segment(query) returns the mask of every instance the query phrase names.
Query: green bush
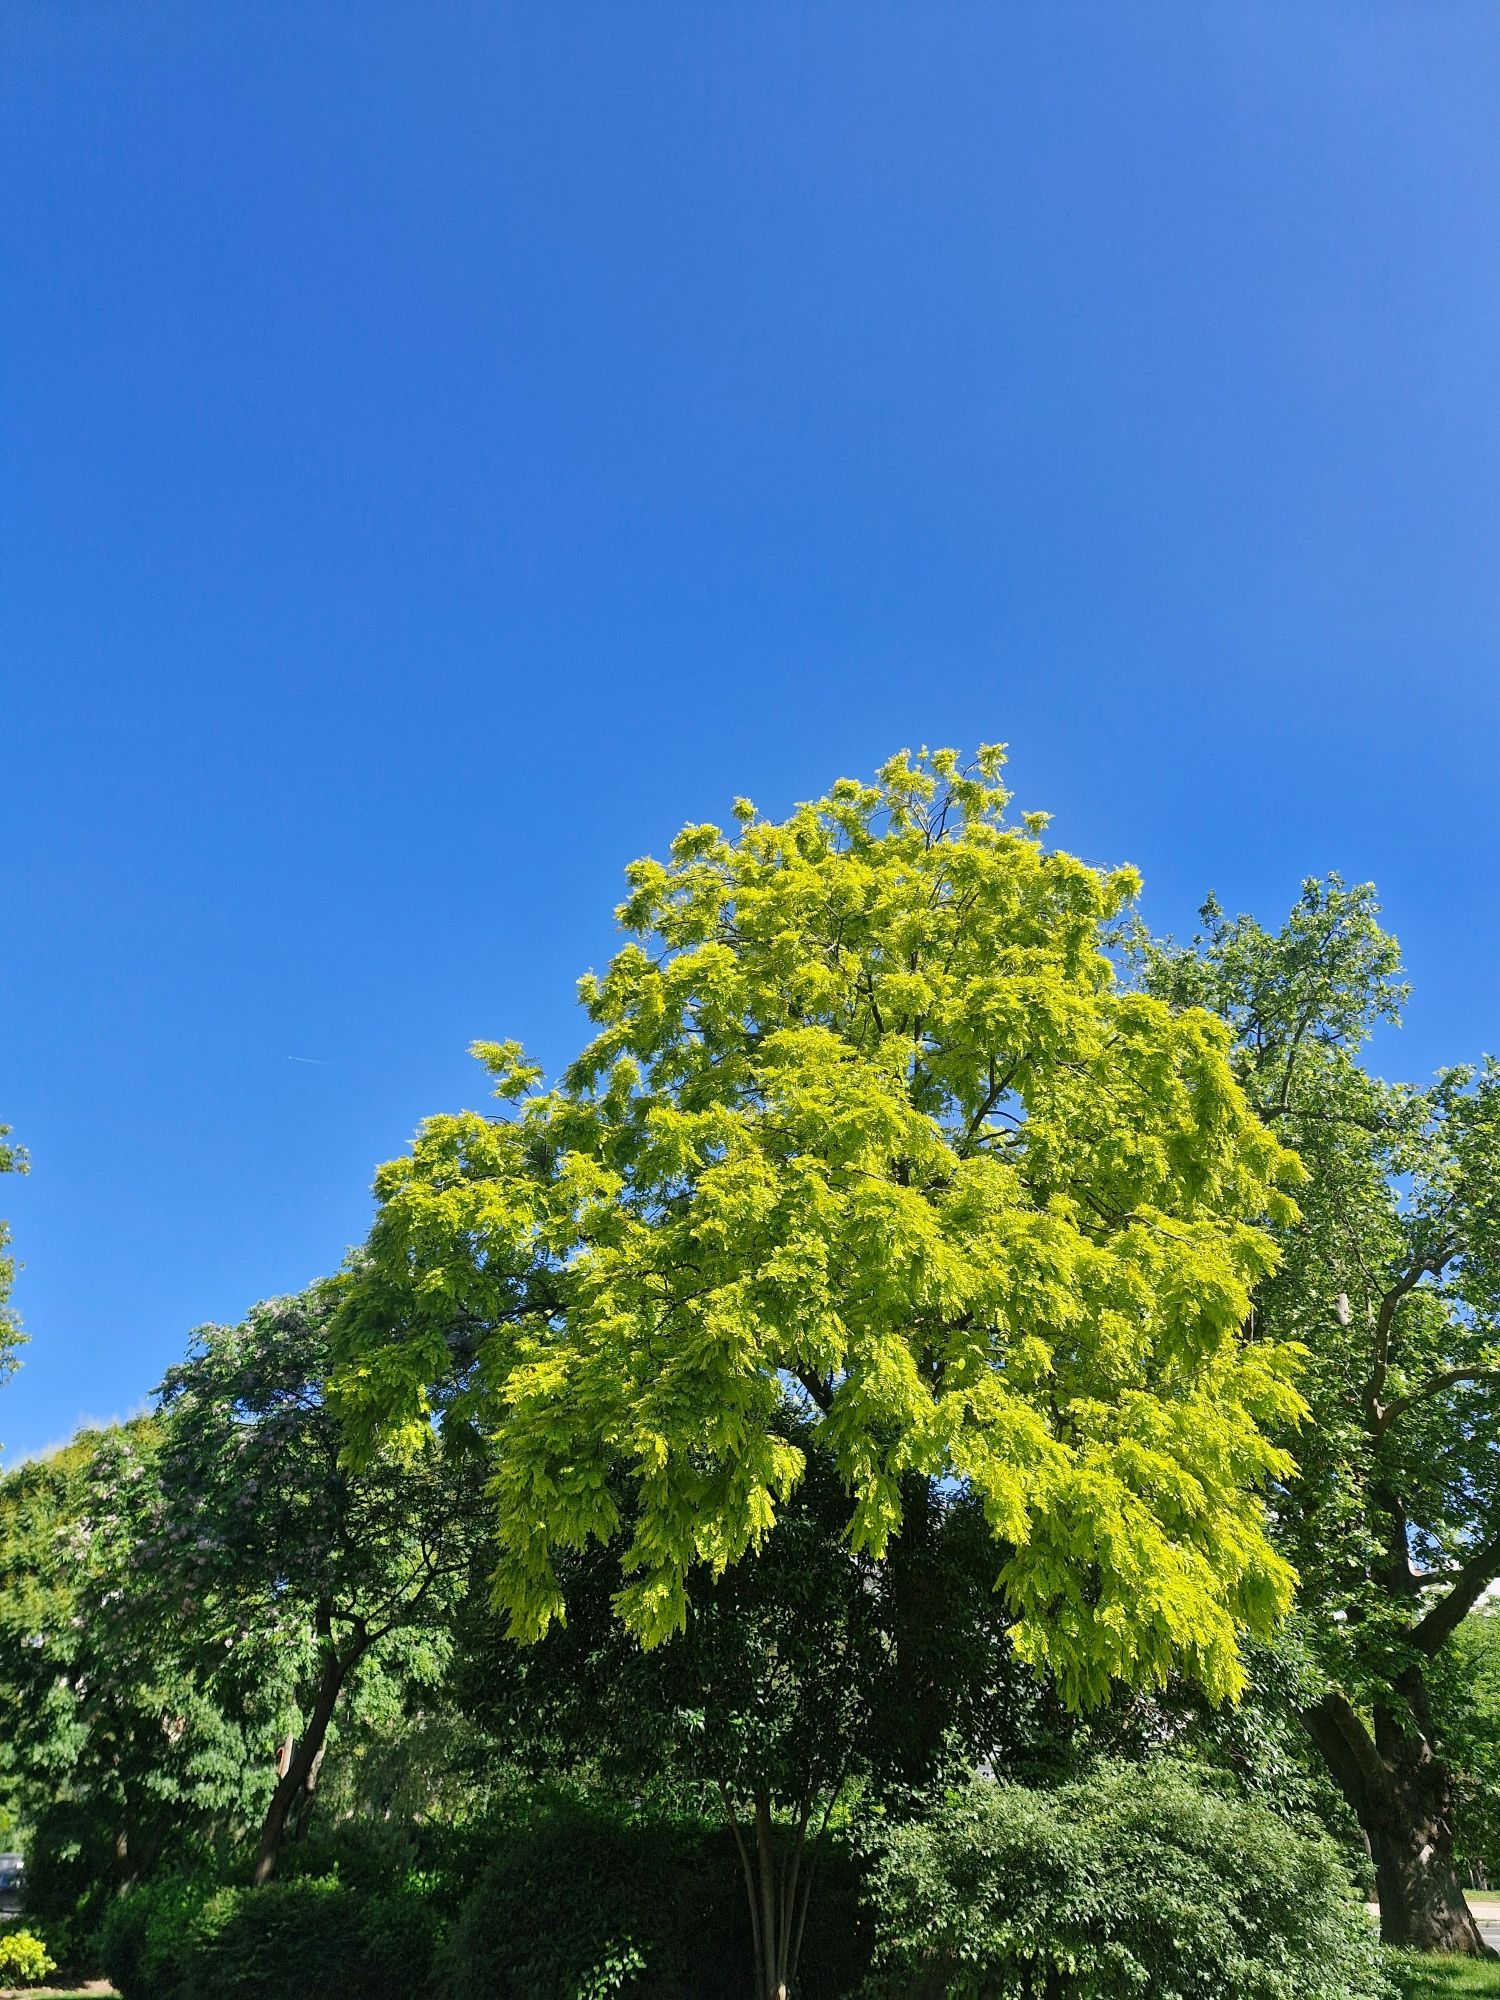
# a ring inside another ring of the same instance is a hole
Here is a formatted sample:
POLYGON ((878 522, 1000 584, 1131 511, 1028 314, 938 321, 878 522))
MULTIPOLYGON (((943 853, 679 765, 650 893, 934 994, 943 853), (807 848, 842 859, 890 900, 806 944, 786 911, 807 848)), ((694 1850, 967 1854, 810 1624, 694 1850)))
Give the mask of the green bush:
POLYGON ((98 1954, 103 1970, 126 2000, 182 2000, 195 1954, 201 1942, 205 1910, 217 1892, 213 1884, 194 1877, 168 1874, 137 1886, 111 1903, 98 1930, 98 1954))
POLYGON ((55 1967, 56 1963, 49 1954, 43 1942, 28 1930, 20 1929, 0 1937, 0 1985, 19 1986, 38 1986, 55 1967))
MULTIPOLYGON (((618 1993, 654 2000, 722 2000, 750 1986, 751 1943, 740 1864, 727 1828, 694 1820, 646 1818, 593 1801, 528 1801, 524 1818, 490 1827, 490 1858, 439 1952, 437 1987, 447 2000, 600 2000, 618 1993)), ((821 1859, 803 1953, 799 2000, 836 2000, 854 1990, 867 1962, 854 1866, 845 1846, 832 1843, 821 1859)))
POLYGON ((113 1899, 115 1868, 112 1831, 106 1827, 103 1816, 72 1802, 57 1802, 39 1814, 26 1843, 26 1907, 28 1916, 41 1924, 56 1956, 66 1964, 90 1955, 98 1926, 113 1899))
POLYGON ((402 1823, 344 1820, 314 1831, 305 1841, 284 1846, 278 1864, 277 1881, 333 1878, 362 1898, 380 1895, 420 1865, 420 1830, 402 1823))
POLYGON ((360 1905, 360 1942, 364 1973, 363 2000, 408 2000, 427 1991, 446 1925, 433 1897, 410 1885, 366 1898, 360 1905))
POLYGON ((103 1968, 126 2000, 307 2000, 412 2000, 426 1992, 442 1920, 419 1893, 400 1885, 385 1894, 362 1898, 333 1877, 274 1882, 261 1888, 219 1887, 181 1880, 162 1880, 134 1889, 109 1912, 100 1938, 103 1968))
POLYGON ((1046 1792, 978 1782, 951 1798, 930 1818, 890 1832, 867 1890, 876 1928, 874 1969, 863 1990, 873 2000, 1171 2000, 1388 2000, 1392 1993, 1372 1929, 1327 1836, 1298 1831, 1263 1807, 1219 1795, 1183 1767, 1158 1759, 1143 1766, 1103 1765, 1073 1783, 1046 1792))
POLYGON ((693 1993, 692 1944, 695 1920, 701 1935, 722 1936, 731 1914, 692 1894, 691 1842, 669 1823, 647 1822, 560 1800, 524 1821, 494 1829, 494 1853, 454 1924, 440 1962, 441 1983, 452 2000, 578 2000, 615 1991, 682 2000, 693 1993))
MULTIPOLYGON (((302 2000, 309 1995, 364 1996, 367 1984, 358 1898, 334 1880, 271 1883, 257 1889, 228 1889, 217 1892, 204 1906, 197 1921, 195 1946, 188 1965, 182 2000, 302 2000)), ((409 1991, 420 1991, 420 1982, 412 1978, 409 1991)))
MULTIPOLYGON (((182 1875, 157 1877, 112 1902, 101 1929, 102 1965, 126 2000, 403 2000, 483 1996, 483 2000, 611 2000, 619 1993, 659 2000, 717 2000, 749 1983, 750 1936, 739 1861, 727 1829, 711 1821, 645 1816, 598 1801, 548 1793, 517 1799, 513 1816, 463 1830, 339 1824, 285 1853, 283 1878, 259 1890, 182 1875)), ((869 1959, 855 1865, 846 1846, 832 1839, 822 1857, 804 1947, 798 2000, 840 2000, 856 1988, 869 1959)))

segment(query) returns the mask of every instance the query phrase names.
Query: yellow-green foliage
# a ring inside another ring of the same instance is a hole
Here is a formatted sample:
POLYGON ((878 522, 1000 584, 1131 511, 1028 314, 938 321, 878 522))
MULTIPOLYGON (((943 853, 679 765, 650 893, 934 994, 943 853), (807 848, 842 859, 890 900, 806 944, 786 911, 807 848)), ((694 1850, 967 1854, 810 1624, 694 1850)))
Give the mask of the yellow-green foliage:
POLYGON ((0 1985, 39 1986, 56 1967, 43 1942, 28 1930, 22 1929, 0 1936, 0 1985))
POLYGON ((687 827, 666 860, 634 863, 619 919, 629 941, 580 991, 595 1037, 552 1089, 513 1042, 478 1046, 507 1113, 436 1117, 378 1178, 379 1220, 344 1309, 345 1407, 358 1450, 383 1431, 421 1435, 457 1353, 466 1363, 453 1408, 488 1435, 499 1544, 497 1592, 518 1637, 536 1637, 565 1612, 553 1555, 588 1538, 629 1534, 620 1616, 649 1644, 681 1627, 694 1566, 718 1571, 756 1549, 803 1465, 776 1418, 787 1393, 807 1397, 850 1491, 850 1536, 878 1556, 901 1527, 903 1474, 966 1481, 984 1500, 1019 1651, 1055 1673, 1070 1700, 1183 1668, 1219 1696, 1239 1689, 1238 1631, 1271 1623, 1287 1604, 1292 1575, 1268 1546, 1256 1487, 1289 1469, 1262 1429, 1298 1413, 1294 1352, 1245 1339, 1252 1289, 1274 1260, 1264 1222, 1291 1216, 1298 1165, 1250 1112, 1231 1073, 1225 1026, 1115 984, 1107 934, 1139 886, 1133 870, 1104 872, 1043 845, 1044 815, 1009 824, 998 747, 966 771, 949 751, 892 760, 872 785, 847 780, 777 824, 739 801, 736 832, 687 827))

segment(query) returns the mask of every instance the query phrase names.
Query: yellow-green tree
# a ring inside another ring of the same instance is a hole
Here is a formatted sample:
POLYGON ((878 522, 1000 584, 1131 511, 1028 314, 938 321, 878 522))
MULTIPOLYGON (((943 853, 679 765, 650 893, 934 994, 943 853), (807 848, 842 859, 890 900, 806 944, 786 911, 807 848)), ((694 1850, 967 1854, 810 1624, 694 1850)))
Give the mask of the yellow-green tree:
POLYGON ((1293 1576, 1268 1543, 1257 1488, 1289 1465, 1265 1434, 1296 1416, 1295 1350, 1245 1339, 1252 1290, 1275 1261, 1266 1223, 1291 1218, 1298 1164, 1247 1106, 1231 1070, 1225 1024, 1116 984, 1108 940, 1138 885, 1133 870, 1102 871, 1044 844, 1045 815, 1008 820, 1000 749, 988 748, 969 769, 950 751, 893 759, 871 785, 849 780, 777 822, 738 802, 735 831, 688 826, 664 861, 635 862, 619 920, 627 938, 603 974, 581 982, 593 1038, 550 1088, 516 1043, 480 1044, 504 1112, 435 1117, 377 1179, 378 1221, 342 1312, 344 1406, 356 1450, 393 1431, 421 1437, 438 1410, 483 1432, 491 1459, 498 1598, 518 1639, 534 1639, 567 1610, 554 1559, 564 1550, 625 1535, 618 1616, 649 1646, 682 1627, 693 1573, 720 1574, 761 1546, 806 1462, 779 1416, 789 1394, 803 1406, 846 1491, 852 1547, 895 1563, 937 1495, 960 1483, 984 1506, 1014 1646, 1077 1703, 1181 1669, 1221 1698, 1240 1688, 1239 1633, 1268 1626, 1287 1605, 1293 1576))

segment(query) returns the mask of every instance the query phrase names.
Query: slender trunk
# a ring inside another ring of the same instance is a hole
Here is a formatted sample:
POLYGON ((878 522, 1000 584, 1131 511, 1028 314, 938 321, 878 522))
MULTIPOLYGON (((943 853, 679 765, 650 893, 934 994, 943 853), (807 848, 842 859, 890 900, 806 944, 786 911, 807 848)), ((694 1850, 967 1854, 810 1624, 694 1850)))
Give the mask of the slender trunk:
POLYGON ((1471 1957, 1490 1957, 1466 1900, 1454 1853, 1450 1775, 1416 1720, 1425 1710, 1424 1690, 1416 1683, 1403 1690, 1410 1704, 1403 1713, 1377 1706, 1373 1734, 1343 1696, 1330 1695, 1303 1717, 1310 1734, 1362 1828, 1374 1863, 1383 1942, 1391 1946, 1471 1957))
POLYGON ((273 1878, 292 1806, 309 1781, 321 1760, 328 1728, 347 1674, 365 1647, 360 1640, 342 1656, 331 1644, 325 1658, 315 1700, 306 1728, 287 1759, 278 1758, 278 1766, 285 1764, 265 1814, 253 1878, 257 1887, 273 1878))
POLYGON ((787 2000, 787 1989, 781 1975, 783 1925, 775 1863, 773 1826, 769 1798, 764 1792, 757 1792, 755 1799, 755 1820, 764 1964, 761 1968, 761 2000, 787 2000))
POLYGON ((799 1960, 818 1849, 816 1841, 810 1858, 807 1853, 807 1828, 820 1788, 815 1777, 804 1800, 795 1827, 785 1836, 779 1851, 769 1793, 759 1789, 753 1795, 753 1849, 746 1840, 726 1784, 719 1780, 720 1797, 739 1854, 751 1923, 754 2000, 789 2000, 799 1960))

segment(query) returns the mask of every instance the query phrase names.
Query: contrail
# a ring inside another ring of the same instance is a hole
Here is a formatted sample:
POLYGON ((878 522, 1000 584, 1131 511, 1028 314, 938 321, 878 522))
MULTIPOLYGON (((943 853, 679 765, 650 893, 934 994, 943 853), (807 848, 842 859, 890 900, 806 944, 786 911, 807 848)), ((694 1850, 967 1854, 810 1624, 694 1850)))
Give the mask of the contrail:
POLYGON ((321 1066, 338 1066, 329 1059, 311 1058, 295 1055, 288 1055, 286 1059, 293 1062, 321 1066))

